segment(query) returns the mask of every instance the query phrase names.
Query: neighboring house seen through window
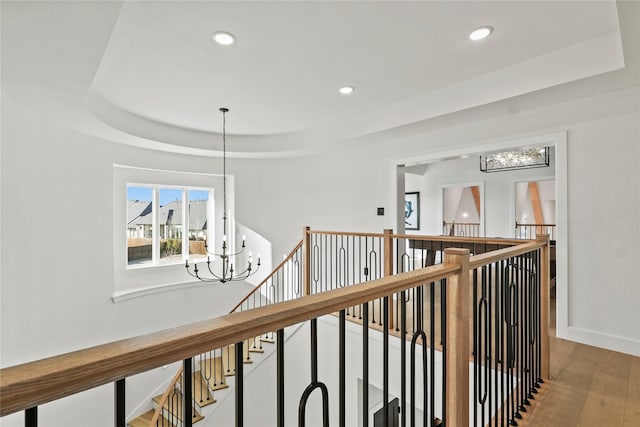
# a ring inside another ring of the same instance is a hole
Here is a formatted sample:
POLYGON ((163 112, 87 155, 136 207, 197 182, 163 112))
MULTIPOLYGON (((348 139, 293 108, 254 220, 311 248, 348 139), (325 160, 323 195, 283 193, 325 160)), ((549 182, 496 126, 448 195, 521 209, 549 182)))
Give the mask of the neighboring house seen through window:
POLYGON ((126 220, 127 252, 127 265, 133 267, 184 263, 187 257, 192 260, 206 259, 206 246, 209 233, 208 224, 213 210, 211 189, 184 187, 173 187, 132 184, 127 184, 127 216, 126 220))

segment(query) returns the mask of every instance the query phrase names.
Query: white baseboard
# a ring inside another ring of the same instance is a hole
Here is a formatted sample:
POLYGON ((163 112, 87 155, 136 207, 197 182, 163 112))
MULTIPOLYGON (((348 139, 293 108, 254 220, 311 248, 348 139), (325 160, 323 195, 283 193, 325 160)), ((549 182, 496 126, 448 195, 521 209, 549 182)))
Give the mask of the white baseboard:
POLYGON ((640 356, 640 341, 631 339, 625 337, 621 337, 570 326, 566 330, 566 339, 588 345, 594 346, 635 356, 640 356))

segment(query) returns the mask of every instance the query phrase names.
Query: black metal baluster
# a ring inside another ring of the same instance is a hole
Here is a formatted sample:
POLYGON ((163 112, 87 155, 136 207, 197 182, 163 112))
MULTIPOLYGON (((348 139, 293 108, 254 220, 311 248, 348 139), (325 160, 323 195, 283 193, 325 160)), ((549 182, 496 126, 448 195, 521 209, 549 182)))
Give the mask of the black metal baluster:
POLYGON ((481 376, 483 380, 479 383, 482 388, 480 395, 481 413, 481 421, 483 426, 485 423, 485 417, 486 405, 488 397, 489 379, 490 378, 488 353, 490 352, 488 337, 489 323, 487 296, 486 266, 483 266, 481 270, 482 275, 480 309, 480 320, 479 324, 481 325, 480 331, 481 335, 479 360, 481 364, 479 368, 481 369, 481 376))
POLYGON ((338 236, 329 235, 329 259, 328 263, 329 263, 328 267, 329 275, 328 275, 330 283, 328 290, 332 290, 337 288, 336 277, 337 256, 337 252, 335 247, 334 236, 336 241, 338 236))
POLYGON ((183 427, 192 427, 193 419, 193 398, 192 375, 193 371, 192 366, 192 357, 187 359, 183 360, 183 403, 182 407, 183 409, 183 427))
POLYGON ((285 382, 284 375, 285 371, 284 354, 284 330, 280 328, 277 332, 277 346, 276 350, 277 354, 277 427, 284 427, 285 423, 285 382))
POLYGON ((500 402, 503 402, 500 409, 501 413, 500 420, 501 418, 501 427, 505 427, 505 413, 508 413, 508 408, 506 408, 509 402, 505 402, 505 368, 506 364, 505 353, 504 317, 505 301, 505 296, 504 292, 505 286, 505 281, 504 262, 499 260, 498 265, 498 269, 500 276, 499 281, 498 279, 496 289, 500 289, 498 324, 497 328, 500 339, 499 356, 498 356, 500 367, 500 402))
POLYGON ((539 249, 536 253, 537 257, 536 262, 537 267, 536 270, 538 273, 536 277, 537 289, 537 298, 538 304, 537 308, 538 318, 537 322, 538 327, 537 332, 537 370, 536 387, 540 388, 542 383, 544 383, 542 378, 541 367, 542 356, 541 351, 541 347, 542 333, 548 333, 548 331, 542 331, 540 321, 541 323, 541 308, 542 303, 549 303, 541 300, 541 292, 542 274, 547 274, 541 270, 541 250, 539 249))
POLYGON ((494 353, 495 345, 492 334, 493 331, 491 323, 493 316, 493 300, 492 302, 493 294, 492 267, 490 263, 486 268, 487 292, 487 333, 488 337, 487 342, 487 360, 485 361, 487 368, 487 373, 488 385, 487 389, 488 393, 488 405, 487 405, 489 417, 493 414, 496 412, 492 412, 493 394, 493 384, 491 380, 491 371, 494 353))
POLYGON ((363 398, 363 406, 362 411, 363 417, 363 427, 368 427, 369 421, 369 416, 368 412, 369 408, 369 336, 368 338, 369 330, 369 307, 368 302, 362 305, 362 316, 363 358, 362 364, 363 368, 363 388, 362 392, 363 398))
POLYGON ((313 318, 310 322, 311 326, 311 382, 306 388, 303 393, 299 403, 298 418, 298 427, 304 427, 306 424, 306 405, 311 394, 316 388, 321 390, 322 397, 323 419, 323 427, 329 427, 329 411, 328 390, 325 384, 318 381, 317 346, 317 319, 313 318))
POLYGON ((535 385, 536 383, 536 361, 534 349, 536 341, 536 317, 535 278, 536 273, 534 264, 535 250, 526 255, 527 263, 527 287, 528 309, 528 330, 527 328, 528 338, 528 397, 529 400, 534 400, 537 393, 535 385))
POLYGON ((400 325, 401 365, 401 427, 406 427, 406 336, 407 332, 406 317, 406 298, 405 291, 402 291, 400 295, 400 325))
POLYGON ((244 397, 243 388, 243 342, 241 341, 235 344, 235 427, 243 427, 243 395, 244 397))
POLYGON ((32 407, 25 410, 25 427, 37 427, 38 423, 38 407, 37 406, 33 407, 32 407))
POLYGON ((520 402, 519 411, 523 412, 527 412, 525 405, 530 405, 526 397, 526 346, 526 339, 525 335, 526 327, 526 307, 525 303, 526 291, 524 287, 525 285, 525 272, 523 258, 521 254, 517 259, 517 263, 519 279, 519 300, 518 298, 520 309, 520 327, 518 328, 520 344, 520 367, 519 371, 520 383, 519 392, 520 402))
MULTIPOLYGON (((436 379, 435 370, 435 282, 430 282, 430 320, 429 318, 430 325, 430 332, 429 336, 430 342, 430 373, 429 377, 431 380, 429 385, 430 409, 429 426, 434 427, 435 419, 435 377, 436 379)), ((425 410, 425 416, 428 411, 425 410)), ((422 344, 425 346, 426 342, 422 344)))
MULTIPOLYGON (((362 237, 358 235, 358 278, 359 278, 358 282, 361 283, 363 269, 362 268, 362 237)), ((360 306, 359 311, 359 319, 362 320, 363 318, 363 314, 362 311, 365 304, 364 304, 360 306)), ((355 270, 354 272, 354 284, 355 282, 355 270)), ((354 251, 355 249, 355 242, 354 244, 354 251)), ((363 323, 367 323, 364 320, 363 321, 363 323)), ((355 262, 355 257, 354 260, 355 262)))
POLYGON ((416 418, 416 352, 417 341, 420 337, 422 343, 423 395, 423 425, 427 426, 427 421, 429 417, 428 394, 428 380, 427 349, 426 351, 427 340, 426 335, 423 329, 424 322, 423 317, 424 312, 423 295, 423 285, 417 287, 416 297, 417 315, 418 319, 416 323, 418 326, 411 339, 410 356, 410 400, 411 422, 411 427, 415 427, 417 419, 416 418))
POLYGON ((441 312, 441 325, 440 327, 442 351, 442 372, 441 376, 442 380, 442 407, 441 411, 442 415, 442 426, 446 426, 446 400, 447 392, 446 371, 447 367, 446 360, 447 360, 446 331, 447 326, 446 319, 447 302, 446 293, 446 289, 447 279, 442 279, 440 284, 441 294, 440 300, 441 312))
POLYGON ((478 273, 477 269, 473 270, 472 290, 473 312, 472 314, 473 318, 472 323, 473 335, 472 352, 474 364, 473 401, 473 425, 478 427, 478 395, 479 377, 478 354, 478 337, 479 333, 478 314, 478 291, 477 287, 478 283, 478 273))
POLYGON ((519 417, 516 406, 516 391, 513 385, 516 360, 516 351, 517 347, 515 329, 517 326, 517 286, 513 283, 514 275, 512 264, 512 260, 508 260, 505 267, 507 276, 505 283, 505 315, 507 339, 506 357, 508 372, 507 380, 508 406, 509 424, 513 426, 517 425, 515 419, 519 417))
POLYGON ((389 325, 388 296, 383 297, 383 309, 381 306, 383 318, 383 415, 385 422, 388 422, 389 408, 389 325))
POLYGON ((345 370, 346 363, 345 318, 345 310, 341 310, 339 316, 339 423, 340 427, 345 427, 345 413, 346 387, 345 382, 346 368, 345 370))
POLYGON ((123 378, 116 381, 114 385, 115 417, 114 415, 115 427, 126 427, 125 397, 126 390, 125 379, 123 378))
POLYGON ((500 276, 499 263, 495 262, 492 268, 494 275, 493 281, 491 281, 494 295, 492 301, 493 305, 494 339, 494 348, 493 352, 494 360, 493 366, 494 372, 494 381, 493 383, 495 387, 493 412, 494 416, 494 426, 498 427, 498 421, 500 418, 498 415, 500 406, 505 406, 498 397, 499 391, 499 375, 501 364, 500 355, 500 351, 502 344, 502 338, 499 331, 500 325, 500 291, 501 287, 500 276))
POLYGON ((329 236, 325 234, 324 236, 324 257, 323 261, 324 267, 324 272, 323 279, 324 287, 323 291, 329 290, 331 280, 330 276, 330 272, 328 269, 330 256, 329 249, 329 244, 328 242, 329 236))

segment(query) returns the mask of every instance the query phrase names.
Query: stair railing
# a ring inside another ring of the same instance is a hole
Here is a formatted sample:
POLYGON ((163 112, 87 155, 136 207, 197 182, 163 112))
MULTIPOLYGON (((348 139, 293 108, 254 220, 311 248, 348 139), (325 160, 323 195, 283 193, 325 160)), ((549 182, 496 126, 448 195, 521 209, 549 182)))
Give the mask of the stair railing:
MULTIPOLYGON (((235 306, 228 313, 240 312, 259 307, 267 306, 278 302, 300 297, 302 296, 302 273, 301 269, 303 240, 301 240, 288 255, 284 257, 283 261, 235 306)), ((232 351, 223 352, 219 349, 206 351, 195 358, 203 368, 204 376, 207 383, 211 384, 213 388, 225 384, 225 372, 216 367, 216 355, 220 353, 219 357, 228 359, 220 362, 221 366, 225 365, 229 371, 234 363, 230 360, 232 351)), ((162 400, 157 406, 153 418, 149 423, 149 427, 154 427, 158 425, 158 420, 163 410, 164 401, 175 388, 183 371, 182 366, 163 394, 162 400)), ((251 343, 247 340, 245 344, 247 347, 251 346, 255 349, 262 348, 262 342, 254 337, 251 343)), ((273 332, 266 332, 266 338, 274 339, 273 332)))
POLYGON ((457 222, 453 221, 451 222, 443 221, 443 229, 442 234, 446 236, 455 237, 453 236, 466 237, 480 237, 480 223, 457 222))
POLYGON ((556 224, 526 224, 515 222, 515 237, 519 239, 536 239, 538 235, 548 234, 550 236, 550 240, 555 241, 556 239, 556 224))
POLYGON ((283 261, 250 292, 229 312, 231 313, 247 310, 253 308, 272 304, 278 302, 296 298, 303 296, 302 281, 302 267, 303 257, 302 252, 303 240, 301 240, 288 255, 284 257, 283 261))
MULTIPOLYGON (((411 244, 401 239, 419 240, 422 247, 437 239, 416 239, 412 236, 396 236, 386 229, 382 239, 383 277, 364 283, 333 288, 321 293, 305 295, 296 299, 261 306, 209 320, 0 370, 0 416, 24 410, 28 425, 36 425, 38 405, 111 382, 124 385, 123 378, 183 359, 184 414, 191 414, 192 391, 189 385, 194 355, 216 348, 234 348, 236 387, 236 425, 243 425, 243 388, 242 363, 244 341, 275 330, 278 335, 278 426, 283 425, 284 397, 283 328, 311 320, 312 352, 311 382, 301 401, 301 408, 309 394, 319 387, 325 396, 317 371, 317 317, 337 312, 340 314, 340 421, 344 426, 344 322, 347 310, 358 305, 362 316, 363 353, 368 354, 369 309, 379 302, 383 320, 384 366, 384 413, 388 416, 389 369, 388 336, 392 326, 392 301, 399 300, 401 334, 406 336, 406 295, 411 289, 416 297, 417 317, 426 318, 425 305, 422 301, 427 289, 437 282, 444 290, 440 304, 446 306, 442 327, 442 395, 446 397, 439 415, 448 425, 469 425, 469 359, 472 348, 481 374, 475 377, 475 387, 486 382, 487 356, 495 363, 487 345, 478 347, 478 342, 485 342, 492 328, 484 313, 491 313, 488 304, 496 304, 489 294, 495 285, 504 290, 498 306, 507 320, 499 339, 493 341, 506 357, 503 362, 521 391, 505 395, 494 395, 489 406, 511 399, 514 404, 506 410, 517 413, 533 391, 548 374, 548 273, 549 253, 548 236, 541 236, 538 240, 496 250, 469 257, 470 248, 443 248, 443 263, 394 274, 411 244), (470 318, 474 322, 473 333, 469 332, 470 318), (470 300, 474 308, 472 318, 469 312, 470 300), (493 280, 499 273, 506 281, 493 280), (472 336, 476 341, 469 349, 472 336), (399 249, 394 256, 394 244, 399 249)), ((306 261, 303 267, 303 288, 309 290, 312 279, 310 233, 306 229, 302 250, 306 261)), ((412 340, 426 342, 433 348, 434 331, 426 330, 422 319, 416 323, 412 340)), ((425 367, 425 348, 423 344, 423 374, 425 378, 423 394, 434 396, 434 371, 425 367)), ((412 364, 412 375, 408 376, 403 355, 400 369, 402 381, 415 377, 415 368, 412 364)), ((460 239, 450 245, 476 245, 474 249, 480 252, 478 240, 460 239)), ((368 356, 363 359, 364 390, 368 390, 368 356)), ((429 402, 430 425, 435 425, 434 402, 429 402)), ((476 405, 484 405, 487 388, 478 390, 482 398, 476 405)), ((116 406, 124 400, 117 385, 116 406)), ((185 427, 190 425, 191 417, 183 416, 185 427)), ((115 425, 126 425, 123 414, 115 425)), ((412 413, 403 407, 403 420, 412 413)), ((497 244, 508 246, 509 242, 497 239, 497 244)), ((401 404, 406 405, 407 398, 403 395, 401 404)))
POLYGON ((154 426, 158 425, 159 418, 162 414, 164 406, 167 402, 170 395, 175 389, 178 383, 182 377, 183 371, 183 367, 180 367, 170 382, 169 386, 163 394, 158 402, 158 409, 154 414, 149 424, 150 426, 154 426))

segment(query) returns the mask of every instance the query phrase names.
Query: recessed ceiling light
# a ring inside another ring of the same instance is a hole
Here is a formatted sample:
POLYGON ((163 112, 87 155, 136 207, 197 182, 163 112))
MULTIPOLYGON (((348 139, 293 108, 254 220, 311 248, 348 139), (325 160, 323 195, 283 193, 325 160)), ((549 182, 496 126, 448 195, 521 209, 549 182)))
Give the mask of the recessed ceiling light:
POLYGON ((218 44, 227 46, 235 43, 235 37, 233 34, 226 32, 222 31, 218 31, 213 34, 213 40, 218 44))
POLYGON ((469 39, 475 41, 481 40, 487 37, 492 33, 493 29, 493 28, 489 26, 485 26, 478 29, 477 29, 468 35, 469 39))
POLYGON ((339 89, 339 92, 344 95, 348 95, 354 92, 354 87, 350 86, 344 86, 339 89))

